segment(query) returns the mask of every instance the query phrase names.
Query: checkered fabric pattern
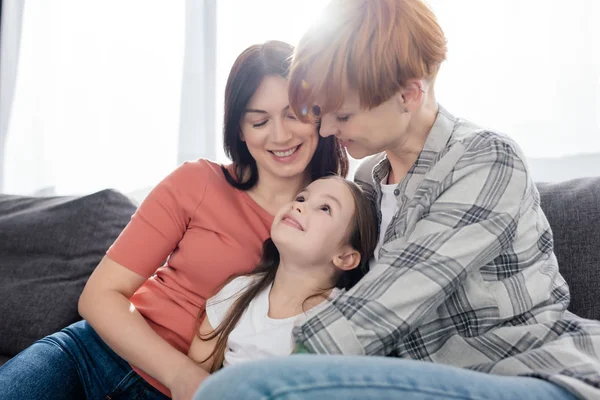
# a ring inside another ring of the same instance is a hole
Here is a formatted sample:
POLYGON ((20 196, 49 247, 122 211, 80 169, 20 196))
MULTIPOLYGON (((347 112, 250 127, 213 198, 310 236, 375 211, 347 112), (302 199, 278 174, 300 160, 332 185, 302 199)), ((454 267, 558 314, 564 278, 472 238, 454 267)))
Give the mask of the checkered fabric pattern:
MULTIPOLYGON (((567 311, 570 297, 568 286, 560 274, 554 253, 552 232, 540 205, 538 192, 528 172, 523 153, 510 138, 455 118, 440 106, 437 118, 418 160, 397 187, 397 210, 385 234, 377 265, 352 289, 312 310, 308 320, 293 330, 298 347, 314 353, 393 356, 453 365, 494 374, 534 376, 554 382, 587 399, 600 399, 600 322, 580 318, 567 311)), ((380 204, 382 194, 380 184, 389 171, 389 162, 383 153, 364 161, 355 177, 376 204, 380 204)))

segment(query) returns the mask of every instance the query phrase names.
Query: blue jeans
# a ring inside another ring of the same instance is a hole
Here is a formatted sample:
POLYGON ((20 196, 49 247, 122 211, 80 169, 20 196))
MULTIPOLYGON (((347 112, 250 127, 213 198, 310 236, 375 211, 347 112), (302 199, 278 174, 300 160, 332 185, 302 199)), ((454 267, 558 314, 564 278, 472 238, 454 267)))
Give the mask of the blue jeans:
POLYGON ((535 378, 497 376, 433 363, 381 357, 320 356, 314 355, 295 355, 288 357, 281 357, 227 367, 205 380, 193 400, 245 400, 262 399, 293 400, 318 399, 371 400, 392 399, 415 400, 451 399, 458 400, 575 400, 576 397, 557 385, 535 378))
POLYGON ((80 321, 54 334, 39 340, 0 367, 0 397, 4 400, 17 400, 100 399, 131 399, 164 400, 168 398, 149 384, 136 373, 132 369, 127 362, 112 351, 96 333, 86 321, 80 321))

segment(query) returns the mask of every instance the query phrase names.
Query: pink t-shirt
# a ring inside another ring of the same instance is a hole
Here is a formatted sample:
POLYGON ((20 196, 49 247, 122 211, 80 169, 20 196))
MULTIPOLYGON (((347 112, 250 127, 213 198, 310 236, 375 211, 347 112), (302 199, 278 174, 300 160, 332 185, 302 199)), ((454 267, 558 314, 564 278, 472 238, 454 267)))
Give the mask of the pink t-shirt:
MULTIPOLYGON (((202 159, 197 161, 185 163, 157 185, 140 206, 127 226, 107 252, 108 257, 127 268, 148 279, 132 296, 131 301, 153 329, 165 340, 180 351, 187 354, 193 337, 199 312, 204 310, 206 300, 213 295, 230 276, 251 271, 260 259, 263 241, 268 238, 273 217, 252 200, 246 192, 235 189, 226 182, 220 165, 202 159)), ((166 387, 134 366, 131 366, 146 380, 166 395, 171 395, 166 387)))

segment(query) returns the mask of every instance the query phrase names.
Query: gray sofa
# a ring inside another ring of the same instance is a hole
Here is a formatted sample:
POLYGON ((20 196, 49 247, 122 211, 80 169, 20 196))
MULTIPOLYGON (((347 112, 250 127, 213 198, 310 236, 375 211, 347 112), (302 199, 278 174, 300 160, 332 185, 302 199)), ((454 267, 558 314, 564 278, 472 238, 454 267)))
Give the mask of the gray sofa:
POLYGON ((108 248, 127 223, 136 208, 128 198, 113 190, 105 190, 88 196, 78 197, 32 198, 0 195, 0 365, 39 338, 52 333, 80 319, 77 310, 78 299, 87 279, 108 248))
MULTIPOLYGON (((77 299, 88 277, 107 249, 127 223, 136 206, 128 198, 115 191, 107 190, 87 196, 81 197, 35 198, 0 195, 0 365, 34 341, 78 320, 77 299)), ((555 248, 562 273, 570 285, 572 298, 570 309, 582 317, 600 320, 600 178, 589 178, 554 184, 538 184, 542 204, 554 233, 555 248)))

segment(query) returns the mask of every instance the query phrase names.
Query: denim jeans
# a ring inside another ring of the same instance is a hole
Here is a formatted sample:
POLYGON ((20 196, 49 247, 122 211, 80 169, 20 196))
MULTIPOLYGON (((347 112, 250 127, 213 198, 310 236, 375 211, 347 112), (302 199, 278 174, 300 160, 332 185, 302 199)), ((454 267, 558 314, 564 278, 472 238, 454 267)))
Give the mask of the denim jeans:
POLYGON ((445 399, 466 400, 576 400, 575 396, 558 386, 543 380, 530 377, 510 377, 493 375, 442 365, 418 361, 379 357, 293 355, 226 367, 206 380, 195 395, 194 400, 251 400, 255 399, 300 400, 310 399, 345 400, 377 400, 388 399, 421 400, 445 399))
POLYGON ((168 398, 149 384, 136 373, 132 369, 127 362, 112 351, 96 333, 86 321, 80 321, 54 334, 39 340, 0 367, 0 398, 4 400, 87 399, 131 399, 164 400, 168 398))

